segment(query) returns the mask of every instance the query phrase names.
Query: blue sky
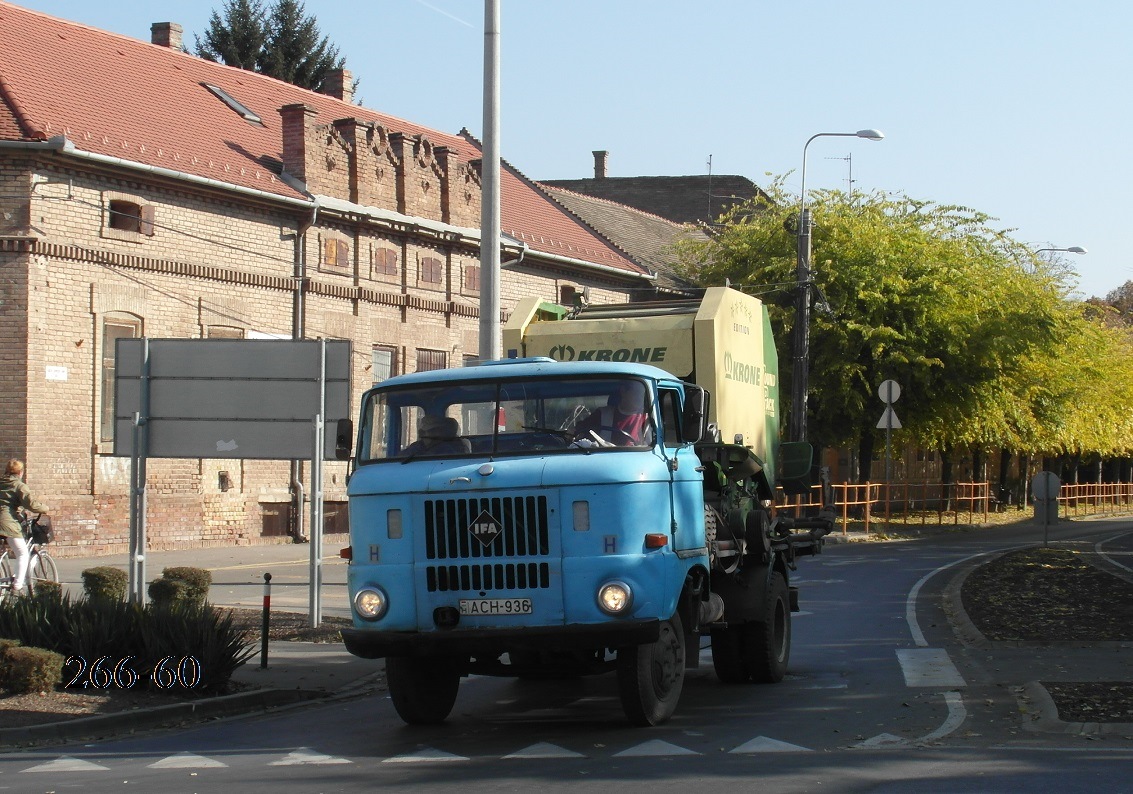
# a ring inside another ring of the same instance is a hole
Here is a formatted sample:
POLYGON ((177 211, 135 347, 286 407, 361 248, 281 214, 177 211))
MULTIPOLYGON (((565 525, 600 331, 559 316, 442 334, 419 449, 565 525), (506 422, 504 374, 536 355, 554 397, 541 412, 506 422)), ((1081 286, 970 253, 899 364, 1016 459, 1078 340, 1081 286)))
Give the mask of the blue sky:
MULTIPOLYGON (((609 176, 705 174, 709 172, 744 175, 758 183, 791 171, 787 186, 797 191, 804 144, 813 133, 880 129, 884 142, 825 137, 812 143, 807 154, 807 188, 846 187, 851 172, 857 189, 891 191, 934 202, 968 206, 999 218, 997 225, 1035 247, 1085 247, 1088 255, 1058 254, 1079 273, 1079 293, 1100 296, 1133 278, 1133 257, 1128 253, 1127 186, 1133 183, 1133 148, 1122 134, 1133 130, 1128 80, 1133 71, 1133 6, 1113 0, 957 0, 947 3, 888 0, 858 3, 833 0, 501 0, 502 153, 515 167, 536 180, 592 176, 594 149, 609 150, 609 176)), ((463 128, 482 134, 483 0, 306 0, 306 9, 345 56, 364 105, 450 133, 463 128)), ((148 41, 152 21, 180 22, 190 47, 222 0, 117 0, 110 4, 70 0, 16 0, 19 5, 148 41)))

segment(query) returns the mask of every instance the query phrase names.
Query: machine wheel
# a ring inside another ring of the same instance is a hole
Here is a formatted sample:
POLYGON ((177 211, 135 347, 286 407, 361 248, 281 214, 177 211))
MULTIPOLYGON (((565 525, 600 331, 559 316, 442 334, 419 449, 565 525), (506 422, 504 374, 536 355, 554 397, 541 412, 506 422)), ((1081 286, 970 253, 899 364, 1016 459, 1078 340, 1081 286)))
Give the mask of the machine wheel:
POLYGON ((740 627, 715 628, 711 632, 711 645, 712 659, 715 672, 720 681, 726 684, 738 684, 747 682, 749 678, 749 673, 744 664, 740 646, 740 627))
POLYGON ((35 592, 39 585, 44 582, 59 583, 59 577, 56 564, 52 558, 44 552, 40 551, 33 554, 29 567, 27 577, 27 584, 30 592, 35 592))
POLYGON ((453 708, 459 687, 460 673, 453 659, 442 657, 388 657, 386 661, 387 683, 391 699, 398 714, 406 723, 413 725, 437 724, 445 720, 453 708))
POLYGON ((623 709, 631 723, 641 726, 653 726, 667 721, 675 711, 683 686, 685 670, 685 638, 679 615, 675 613, 671 619, 661 624, 659 637, 656 642, 620 649, 617 654, 617 674, 623 709))
POLYGON ((791 640, 791 618, 788 585, 780 572, 773 572, 767 596, 765 617, 763 621, 747 623, 741 627, 741 654, 751 678, 755 683, 778 683, 785 676, 789 659, 791 640))

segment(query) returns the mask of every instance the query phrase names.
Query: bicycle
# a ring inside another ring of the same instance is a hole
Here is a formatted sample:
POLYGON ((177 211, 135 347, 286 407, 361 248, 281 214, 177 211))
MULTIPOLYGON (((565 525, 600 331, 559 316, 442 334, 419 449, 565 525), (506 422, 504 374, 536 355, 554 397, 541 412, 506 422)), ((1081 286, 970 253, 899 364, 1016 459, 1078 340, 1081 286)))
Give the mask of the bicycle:
MULTIPOLYGON (((34 593, 38 585, 43 582, 60 583, 57 565, 45 547, 54 539, 50 518, 38 513, 34 519, 27 513, 22 513, 21 520, 24 536, 27 541, 30 558, 26 581, 27 592, 34 593)), ((14 561, 6 541, 3 550, 0 554, 0 603, 14 594, 14 561)))

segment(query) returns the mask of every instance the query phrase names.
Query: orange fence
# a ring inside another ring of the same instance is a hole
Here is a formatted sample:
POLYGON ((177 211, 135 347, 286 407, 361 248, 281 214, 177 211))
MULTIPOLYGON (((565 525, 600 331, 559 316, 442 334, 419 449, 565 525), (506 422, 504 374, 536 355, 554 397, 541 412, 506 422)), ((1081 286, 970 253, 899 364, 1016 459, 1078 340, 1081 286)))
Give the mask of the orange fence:
MULTIPOLYGON (((884 525, 896 523, 926 525, 935 518, 935 523, 942 526, 947 520, 957 526, 965 514, 969 525, 987 523, 990 510, 1001 507, 992 497, 992 488, 989 482, 939 484, 895 483, 833 484, 836 516, 844 536, 850 523, 862 524, 867 533, 880 522, 884 525)), ((1061 485, 1059 493, 1060 515, 1070 517, 1133 512, 1133 483, 1061 485)), ((780 492, 776 501, 776 510, 797 516, 821 506, 820 488, 815 485, 805 502, 801 496, 787 497, 780 492)))
MULTIPOLYGON (((992 503, 990 483, 919 483, 874 483, 856 484, 846 483, 833 485, 836 515, 844 536, 851 522, 863 524, 866 533, 879 521, 886 525, 894 523, 926 525, 934 517, 937 525, 944 524, 947 517, 958 526, 962 514, 967 514, 967 524, 986 523, 992 503)), ((801 496, 789 497, 780 494, 776 510, 799 516, 806 510, 822 506, 820 488, 816 485, 805 502, 801 496)))
POLYGON ((1060 485, 1059 492, 1060 515, 1074 517, 1123 512, 1133 509, 1133 483, 1107 483, 1097 484, 1060 485))

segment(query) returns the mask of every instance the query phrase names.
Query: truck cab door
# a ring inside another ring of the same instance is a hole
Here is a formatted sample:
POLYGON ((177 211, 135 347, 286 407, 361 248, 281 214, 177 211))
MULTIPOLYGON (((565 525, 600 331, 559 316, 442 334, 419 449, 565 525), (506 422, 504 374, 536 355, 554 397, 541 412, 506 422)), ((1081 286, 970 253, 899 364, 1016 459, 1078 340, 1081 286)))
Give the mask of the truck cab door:
POLYGON ((670 479, 670 501, 672 513, 672 525, 676 528, 671 537, 672 548, 676 551, 704 549, 703 474, 692 441, 684 439, 683 424, 683 394, 681 389, 662 387, 658 390, 658 404, 661 422, 661 443, 664 454, 669 461, 670 479))

